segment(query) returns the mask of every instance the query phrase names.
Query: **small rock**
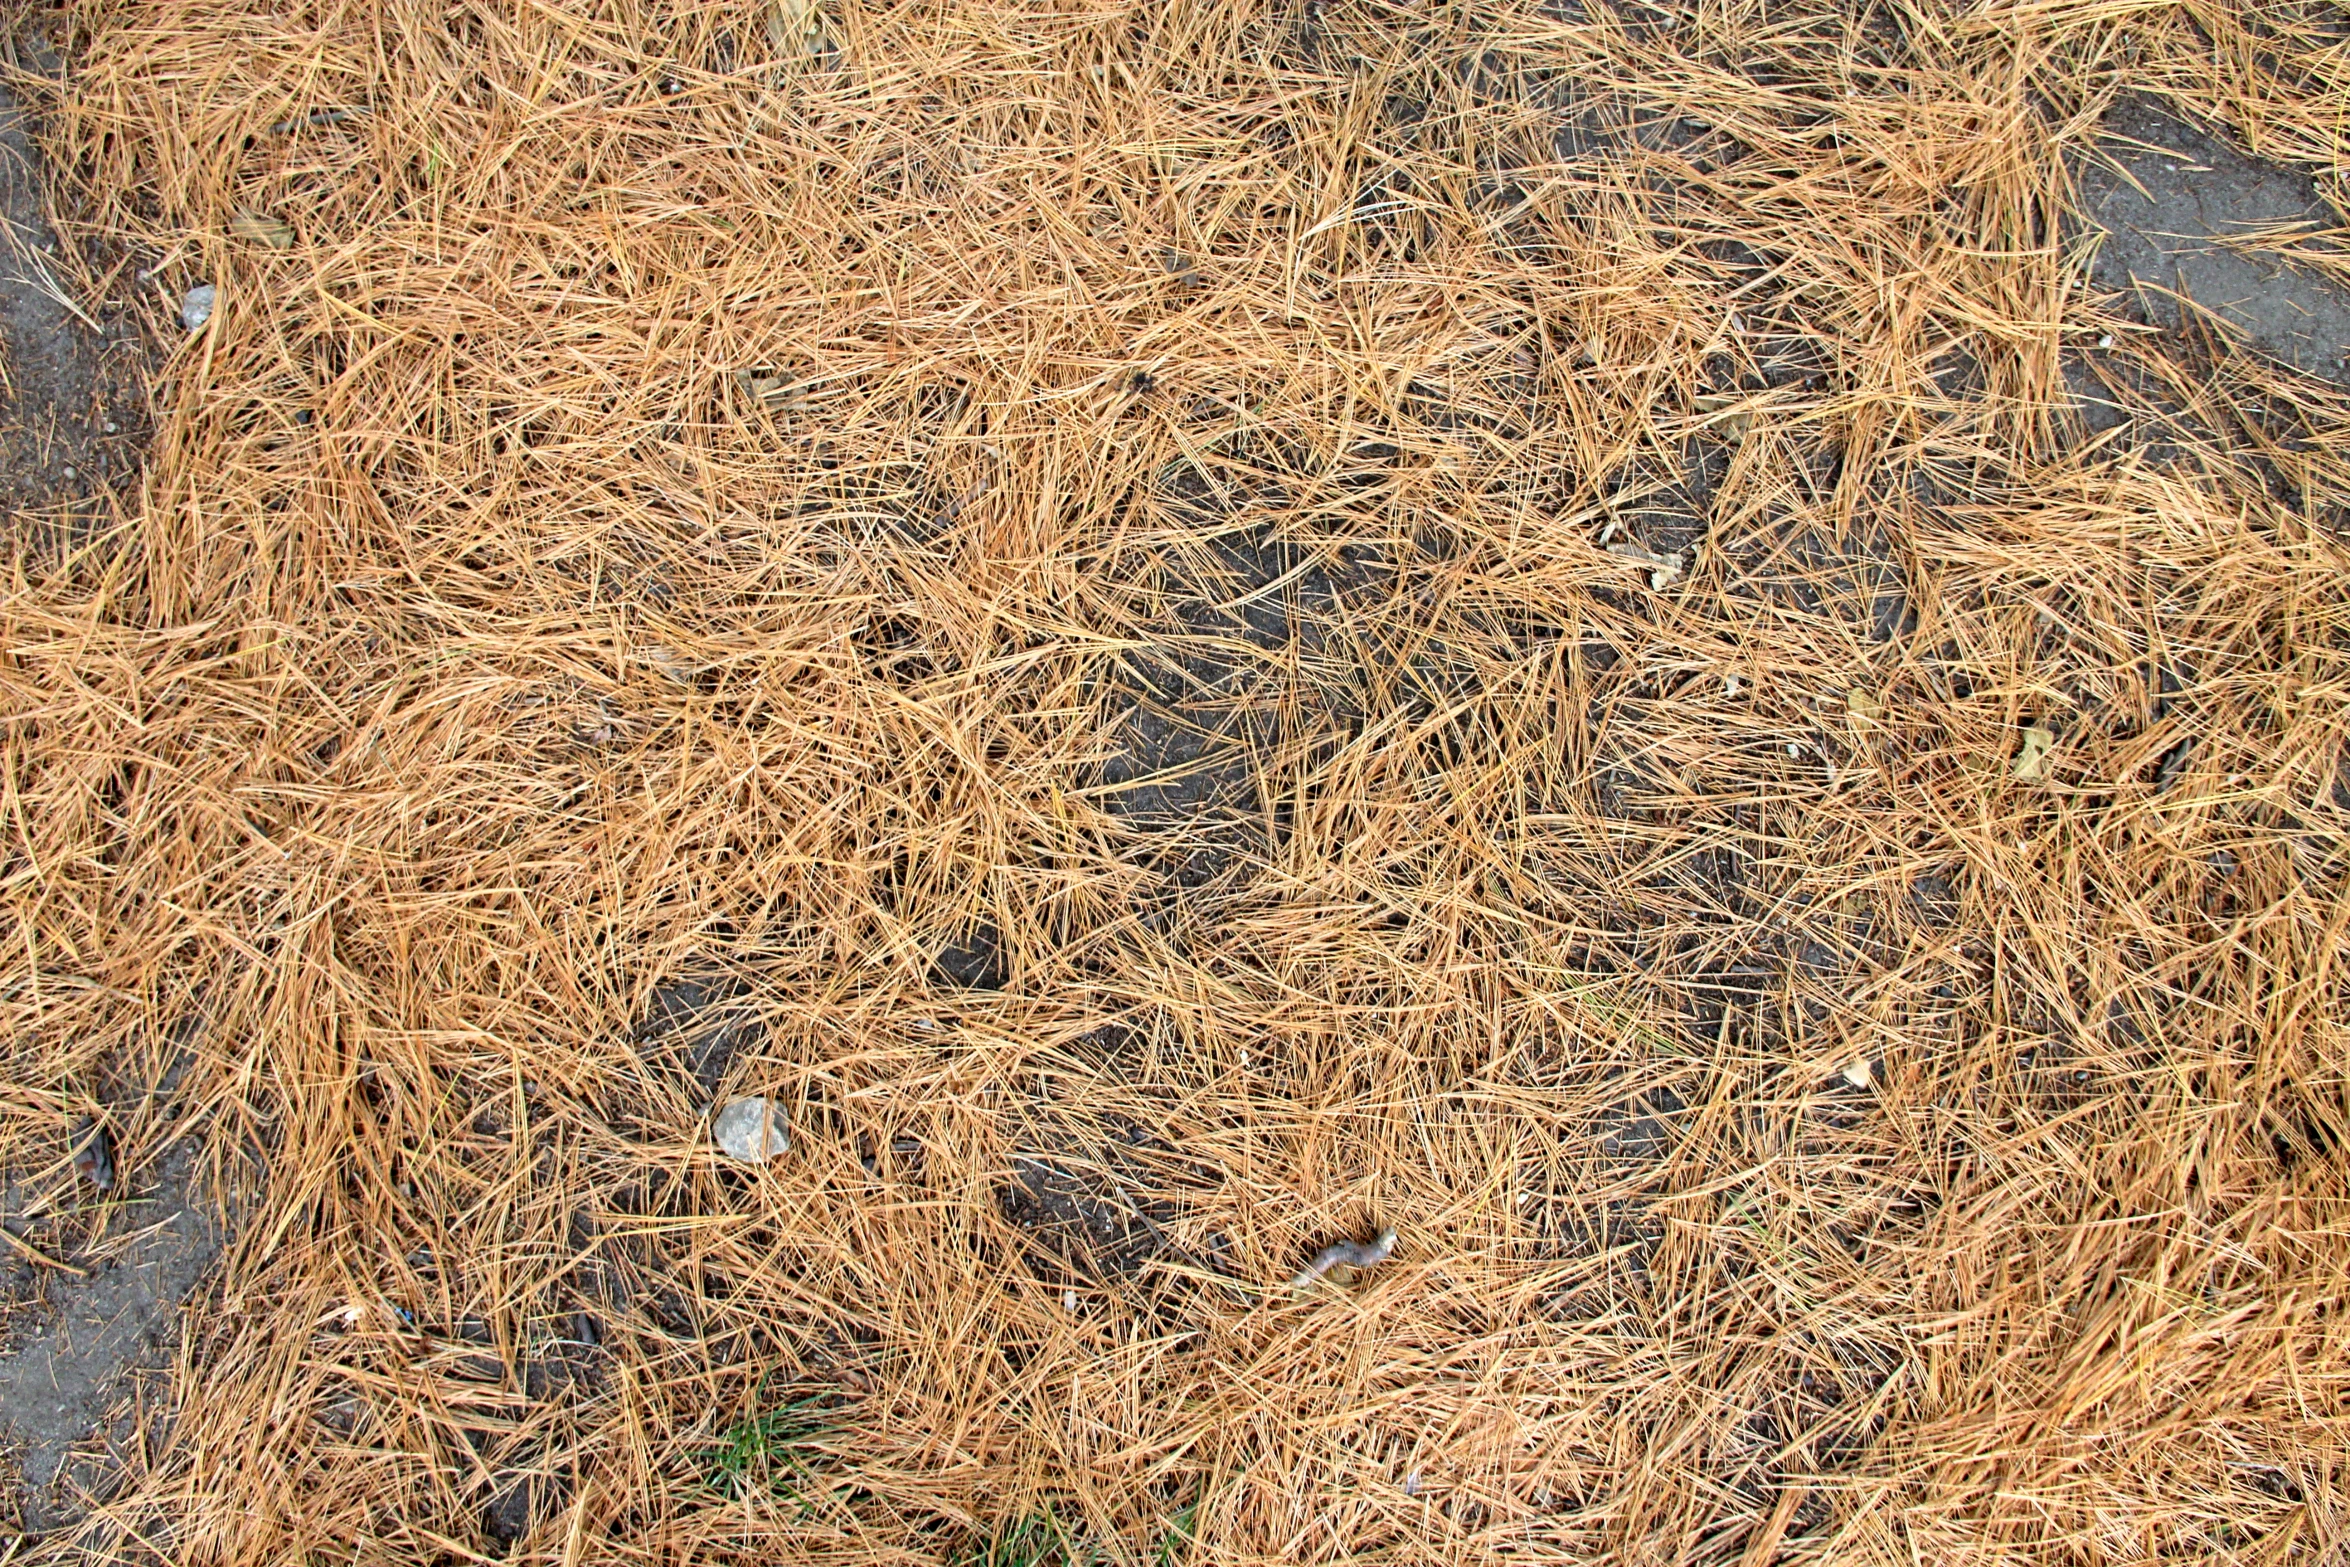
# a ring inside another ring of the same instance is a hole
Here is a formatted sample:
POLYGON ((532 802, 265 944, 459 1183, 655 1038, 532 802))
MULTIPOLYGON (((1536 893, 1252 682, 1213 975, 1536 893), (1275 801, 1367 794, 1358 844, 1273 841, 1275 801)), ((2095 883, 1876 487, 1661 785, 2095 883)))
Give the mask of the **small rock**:
POLYGON ((192 333, 203 328, 212 316, 217 298, 216 286, 208 283, 196 285, 187 292, 181 305, 181 318, 185 329, 192 333))
POLYGON ((110 419, 105 421, 103 426, 105 433, 110 435, 119 433, 119 425, 113 420, 110 419))
POLYGON ((712 1121, 713 1138, 724 1153, 742 1163, 763 1164, 789 1149, 789 1135, 779 1112, 766 1097, 756 1096, 731 1101, 712 1121))
POLYGON ((1865 1059, 1856 1058, 1843 1067, 1842 1077, 1853 1088, 1868 1088, 1873 1080, 1873 1070, 1871 1064, 1865 1059))

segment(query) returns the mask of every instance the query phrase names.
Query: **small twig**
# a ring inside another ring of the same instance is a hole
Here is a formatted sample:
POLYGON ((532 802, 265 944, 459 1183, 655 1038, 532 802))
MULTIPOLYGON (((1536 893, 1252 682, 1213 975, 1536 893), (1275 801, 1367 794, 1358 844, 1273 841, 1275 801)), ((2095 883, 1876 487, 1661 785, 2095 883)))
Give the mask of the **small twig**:
POLYGON ((1678 553, 1669 556, 1657 554, 1633 542, 1615 542, 1603 546, 1607 553, 1649 568, 1652 590, 1660 591, 1681 573, 1681 562, 1678 553))

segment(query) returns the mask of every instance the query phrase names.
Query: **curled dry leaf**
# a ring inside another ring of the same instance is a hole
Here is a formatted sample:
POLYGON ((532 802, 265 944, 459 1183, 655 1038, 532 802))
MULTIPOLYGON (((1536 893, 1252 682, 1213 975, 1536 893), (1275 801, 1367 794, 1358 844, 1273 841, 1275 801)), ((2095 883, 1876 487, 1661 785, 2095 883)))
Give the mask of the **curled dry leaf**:
POLYGON ((1396 1229, 1390 1227, 1382 1230, 1371 1242, 1338 1242, 1324 1248, 1289 1283, 1293 1291, 1304 1292, 1323 1279, 1339 1285, 1351 1283, 1360 1271, 1376 1266, 1390 1256, 1397 1239, 1396 1229))
POLYGON ((2012 778, 2024 782, 2041 782, 2047 777, 2049 756, 2055 742, 2054 732, 2042 724, 2025 725, 2021 733, 2021 743, 2010 769, 2012 778))
POLYGON ((1853 687, 1846 693, 1847 711, 1853 719, 1874 723, 1882 720, 1884 711, 1883 704, 1865 688, 1853 687))

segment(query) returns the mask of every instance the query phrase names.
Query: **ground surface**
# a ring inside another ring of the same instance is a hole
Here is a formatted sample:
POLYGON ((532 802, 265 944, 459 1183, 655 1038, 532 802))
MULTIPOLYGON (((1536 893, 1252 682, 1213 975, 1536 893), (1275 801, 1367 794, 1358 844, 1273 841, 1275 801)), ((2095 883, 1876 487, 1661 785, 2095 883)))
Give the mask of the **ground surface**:
MULTIPOLYGON (((176 1145, 146 1169, 126 1172, 127 1188, 112 1195, 108 1217, 119 1233, 102 1235, 66 1228, 76 1241, 63 1268, 34 1263, 21 1253, 0 1268, 0 1291, 7 1292, 9 1333, 0 1360, 0 1406, 22 1489, 15 1509, 25 1530, 38 1534, 81 1516, 80 1498, 111 1480, 110 1454, 96 1451, 60 1486, 73 1449, 102 1436, 117 1453, 158 1444, 169 1434, 168 1393, 161 1387, 136 1388, 126 1374, 161 1369, 178 1337, 178 1312, 219 1253, 220 1227, 190 1180, 195 1162, 192 1148, 176 1145), (134 1404, 118 1425, 107 1418, 122 1403, 134 1404)), ((0 1222, 55 1246, 38 1221, 28 1223, 19 1203, 0 1222)), ((96 1194, 66 1188, 65 1200, 89 1202, 96 1194)))
POLYGON ((2148 319, 2176 330, 2184 300, 2216 317, 2255 350, 2303 371, 2339 380, 2350 375, 2350 290, 2318 273, 2291 266, 2273 254, 2233 249, 2226 242, 2295 225, 2317 234, 2340 230, 2345 219, 2326 204, 2308 172, 2250 158, 2221 139, 2194 129, 2145 100, 2131 100, 2109 114, 2102 125, 2111 162, 2090 165, 2083 183, 2084 210, 2103 232, 2092 273, 2099 287, 2136 296, 2148 319))
MULTIPOLYGON (((38 1559, 699 1561, 2320 1561, 2350 1545, 2342 915, 2350 871, 2350 439, 2344 293, 2325 190, 2342 188, 2335 25, 2317 10, 1717 10, 1597 5, 1448 19, 1335 6, 1184 13, 973 5, 642 15, 589 4, 469 10, 443 38, 334 17, 116 9, 66 38, 70 85, 31 80, 65 213, 102 334, 34 281, 8 285, 9 484, 69 525, 22 524, 6 627, 4 1223, 51 1263, 1 1258, 0 1396, 38 1559), (792 1148, 756 1171, 710 1148, 712 1112, 752 1092, 786 1108, 792 1148), (1392 1260, 1303 1293, 1285 1282, 1327 1243, 1394 1227, 1392 1260), (113 1128, 120 1181, 100 1199, 67 1160, 86 1116, 113 1128), (136 313, 161 409, 151 455, 125 412, 136 313), (198 281, 222 304, 192 336, 173 314, 198 281), (239 1250, 203 1193, 248 1194, 239 1250)), ((21 179, 7 196, 20 261, 56 239, 21 179)))
MULTIPOLYGON (((134 1375, 163 1369, 178 1335, 178 1309, 219 1252, 217 1220, 191 1184, 194 1156, 185 1145, 124 1149, 113 1190, 101 1195, 64 1160, 82 1119, 78 1107, 55 1101, 47 1134, 8 1170, 0 1224, 23 1244, 0 1251, 0 1442, 12 1474, 0 1526, 41 1533, 81 1516, 80 1497, 111 1478, 102 1442, 134 1450, 168 1432, 167 1399, 134 1375), (87 1461, 66 1474, 76 1444, 90 1445, 87 1461)), ((0 256, 0 501, 11 539, 45 550, 104 519, 104 494, 133 474, 146 429, 145 352, 137 322, 99 296, 80 299, 82 273, 64 257, 46 216, 47 183, 16 99, 0 85, 0 219, 6 223, 6 249, 0 256)), ((26 68, 54 72, 59 64, 36 29, 26 31, 18 58, 26 68)))
POLYGON ((118 311, 76 301, 83 277, 60 256, 44 212, 37 160, 16 101, 0 86, 0 221, 5 223, 6 247, 0 262, 0 332, 6 336, 6 381, 0 384, 0 506, 12 515, 58 516, 86 512, 94 495, 124 478, 145 440, 144 356, 135 324, 118 311))

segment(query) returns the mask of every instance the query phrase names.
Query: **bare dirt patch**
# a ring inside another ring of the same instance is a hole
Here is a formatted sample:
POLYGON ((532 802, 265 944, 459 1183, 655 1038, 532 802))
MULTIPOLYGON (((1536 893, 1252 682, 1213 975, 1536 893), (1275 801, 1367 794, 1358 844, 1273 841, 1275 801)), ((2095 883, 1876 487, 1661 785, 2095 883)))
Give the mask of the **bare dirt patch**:
POLYGON ((2222 137, 2188 124, 2144 98, 2132 98, 2109 113, 2102 127, 2104 159, 2086 164, 2082 181, 2084 213, 2105 231, 2092 270, 2099 287, 2130 294, 2143 318, 2173 332, 2187 319, 2206 314, 2250 347, 2306 374, 2350 380, 2350 290, 2339 280, 2297 265, 2257 242, 2298 232, 2326 236, 2346 263, 2350 255, 2337 238, 2344 218, 2327 203, 2308 171, 2250 157, 2222 137))
MULTIPOLYGON (((83 1117, 112 1097, 83 1079, 66 1094, 33 1097, 43 1138, 11 1150, 0 1220, 10 1239, 0 1251, 0 1448, 9 1471, 6 1511, 23 1531, 36 1535, 71 1523, 112 1484, 119 1454, 156 1452, 168 1437, 168 1395, 152 1385, 177 1341, 180 1308, 216 1259, 223 1237, 217 1215, 195 1189, 196 1148, 148 1115, 83 1117), (104 1137, 103 1190, 66 1156, 104 1137), (122 1148, 113 1141, 125 1127, 168 1133, 161 1147, 122 1148)), ((114 519, 120 494, 133 486, 149 432, 146 341, 126 298, 135 283, 122 254, 70 248, 51 224, 53 195, 18 90, 53 91, 61 66, 47 27, 24 26, 12 8, 0 46, 8 71, 0 76, 0 525, 10 548, 33 560, 52 558, 114 519)))
POLYGON ((135 1444, 152 1453, 168 1438, 168 1397, 131 1398, 137 1373, 162 1369, 177 1341, 181 1308, 216 1259, 224 1237, 219 1218, 195 1186, 197 1151, 181 1139, 144 1169, 118 1170, 117 1190, 103 1197, 74 1183, 33 1204, 15 1189, 0 1223, 21 1240, 0 1263, 0 1295, 5 1295, 8 1336, 0 1355, 0 1431, 16 1463, 22 1528, 35 1535, 73 1520, 110 1477, 111 1455, 135 1444))
POLYGON ((0 512, 83 527, 107 512, 100 498, 134 473, 149 431, 144 379, 146 352, 136 319, 86 290, 90 275, 80 260, 64 252, 48 220, 37 153, 28 135, 23 111, 0 76, 0 359, 0 512))

